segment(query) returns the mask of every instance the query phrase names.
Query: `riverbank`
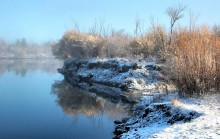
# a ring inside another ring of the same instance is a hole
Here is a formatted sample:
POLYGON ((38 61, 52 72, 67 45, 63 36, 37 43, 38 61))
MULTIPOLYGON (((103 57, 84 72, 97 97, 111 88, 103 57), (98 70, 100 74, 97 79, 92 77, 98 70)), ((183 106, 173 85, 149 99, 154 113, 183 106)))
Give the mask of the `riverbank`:
POLYGON ((59 72, 63 74, 65 78, 71 85, 76 86, 101 97, 107 98, 114 102, 114 101, 126 103, 130 103, 134 105, 132 111, 134 115, 115 122, 116 126, 114 133, 116 134, 115 138, 172 138, 195 138, 198 136, 202 138, 210 137, 213 138, 220 136, 219 130, 220 118, 209 119, 220 114, 220 110, 218 97, 214 97, 211 102, 206 104, 207 100, 212 100, 207 95, 207 97, 196 99, 183 98, 178 96, 176 87, 173 84, 167 77, 162 74, 163 65, 158 64, 149 60, 139 60, 117 59, 70 59, 65 61, 63 68, 58 70, 59 72), (206 124, 207 120, 210 123, 206 124), (207 131, 206 128, 210 128, 207 131))
POLYGON ((150 138, 163 138, 167 139, 182 138, 198 138, 207 139, 205 138, 218 139, 220 136, 220 116, 219 118, 220 110, 220 95, 216 94, 208 95, 197 98, 183 98, 178 96, 178 94, 173 94, 161 98, 150 104, 145 101, 148 98, 143 98, 140 102, 133 107, 133 116, 128 118, 123 119, 120 121, 116 121, 116 126, 115 130, 116 136, 115 138, 120 138, 124 139, 137 138, 143 139, 150 138))
POLYGON ((173 92, 176 90, 175 86, 160 72, 162 65, 157 64, 154 62, 150 61, 136 60, 118 59, 70 59, 65 61, 63 68, 58 70, 61 74, 62 73, 67 81, 74 86, 81 88, 90 92, 94 92, 98 95, 108 97, 113 100, 131 103, 137 103, 142 96, 146 96, 153 97, 161 94, 173 92))

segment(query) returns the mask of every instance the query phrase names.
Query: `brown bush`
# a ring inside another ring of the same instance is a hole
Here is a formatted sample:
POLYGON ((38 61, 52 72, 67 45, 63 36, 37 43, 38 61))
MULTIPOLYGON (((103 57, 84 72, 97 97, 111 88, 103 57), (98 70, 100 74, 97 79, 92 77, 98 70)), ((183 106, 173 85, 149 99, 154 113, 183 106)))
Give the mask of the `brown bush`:
POLYGON ((130 36, 126 34, 122 31, 113 32, 108 36, 104 36, 100 34, 96 34, 82 33, 79 31, 71 30, 66 32, 58 43, 52 46, 52 50, 54 55, 59 58, 64 59, 70 57, 79 57, 83 58, 98 57, 106 58, 111 57, 131 57, 130 53, 129 44, 130 40, 131 40, 130 36))
POLYGON ((103 44, 103 48, 102 55, 98 56, 101 57, 107 58, 120 57, 132 57, 130 50, 129 44, 132 39, 130 36, 122 31, 113 31, 110 36, 106 36, 105 39, 105 43, 103 44))
POLYGON ((149 56, 150 55, 161 57, 163 53, 164 55, 164 51, 167 41, 167 35, 164 28, 162 26, 158 25, 152 25, 152 27, 150 31, 145 33, 146 34, 135 37, 133 41, 131 41, 129 45, 130 45, 131 53, 134 55, 140 55, 140 54, 144 56, 145 58, 149 56))
POLYGON ((151 41, 150 36, 146 35, 141 37, 136 38, 132 41, 131 41, 129 45, 130 45, 130 50, 133 56, 134 54, 134 56, 143 55, 145 57, 149 56, 152 51, 152 48, 153 50, 151 43, 152 45, 152 39, 151 41))
POLYGON ((177 85, 182 93, 191 94, 202 94, 212 89, 218 90, 220 85, 220 37, 214 34, 209 27, 205 26, 197 28, 192 31, 186 28, 181 28, 176 31, 174 36, 173 43, 171 46, 174 51, 174 53, 169 65, 172 76, 177 85))
POLYGON ((82 33, 78 31, 72 30, 70 30, 66 32, 58 43, 53 46, 52 45, 53 50, 53 54, 60 58, 76 57, 93 57, 97 55, 99 55, 99 53, 101 50, 104 42, 103 38, 97 35, 91 35, 86 33, 82 33))

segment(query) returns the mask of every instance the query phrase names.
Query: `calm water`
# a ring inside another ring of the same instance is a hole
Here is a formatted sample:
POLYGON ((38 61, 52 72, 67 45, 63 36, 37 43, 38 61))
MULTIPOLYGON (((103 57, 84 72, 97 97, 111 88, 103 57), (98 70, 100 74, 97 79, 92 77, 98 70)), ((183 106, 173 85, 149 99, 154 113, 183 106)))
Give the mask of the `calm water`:
POLYGON ((113 121, 126 115, 126 110, 124 105, 111 103, 103 98, 97 97, 90 93, 81 91, 68 85, 63 79, 61 74, 57 73, 56 69, 62 66, 62 62, 54 60, 0 60, 0 139, 50 139, 48 138, 57 139, 85 139, 99 139, 103 138, 107 139, 113 137, 114 126, 113 121))

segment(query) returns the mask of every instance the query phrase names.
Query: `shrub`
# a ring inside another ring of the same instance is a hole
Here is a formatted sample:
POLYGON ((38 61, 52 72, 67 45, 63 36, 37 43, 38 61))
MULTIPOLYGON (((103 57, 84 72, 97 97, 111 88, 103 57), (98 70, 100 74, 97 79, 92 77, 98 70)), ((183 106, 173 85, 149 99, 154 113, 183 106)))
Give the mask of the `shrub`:
POLYGON ((53 54, 60 58, 76 57, 92 57, 100 54, 97 54, 101 51, 103 44, 103 38, 97 35, 91 35, 86 33, 82 33, 78 31, 72 30, 70 30, 66 32, 58 43, 52 46, 53 50, 53 54))
POLYGON ((214 34, 209 27, 205 26, 197 28, 192 31, 186 28, 181 28, 176 31, 173 39, 174 43, 171 46, 174 51, 174 53, 169 66, 171 68, 169 71, 181 92, 185 94, 202 94, 212 89, 218 90, 220 85, 220 37, 214 34))
POLYGON ((129 43, 131 54, 134 56, 143 55, 145 57, 149 56, 152 51, 152 47, 151 43, 152 43, 149 36, 147 35, 144 36, 136 38, 130 42, 130 45, 129 43))
POLYGON ((153 23, 151 30, 143 35, 138 36, 134 38, 135 39, 131 41, 129 45, 130 45, 131 49, 131 53, 134 55, 140 55, 140 54, 144 56, 145 58, 151 55, 157 56, 161 58, 164 53, 164 51, 167 41, 167 35, 164 28, 163 27, 159 25, 154 25, 153 23))
POLYGON ((105 42, 103 44, 103 50, 101 55, 98 56, 100 57, 108 58, 117 57, 132 57, 130 50, 129 44, 132 39, 130 36, 122 31, 112 31, 111 35, 105 37, 105 42))

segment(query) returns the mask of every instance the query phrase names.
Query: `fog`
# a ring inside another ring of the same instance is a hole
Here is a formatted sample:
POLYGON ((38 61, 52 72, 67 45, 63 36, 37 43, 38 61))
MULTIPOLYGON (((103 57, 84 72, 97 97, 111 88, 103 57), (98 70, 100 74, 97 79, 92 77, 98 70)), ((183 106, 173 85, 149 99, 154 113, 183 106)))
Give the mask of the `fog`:
POLYGON ((54 43, 49 41, 43 43, 39 43, 27 41, 25 38, 19 39, 13 42, 8 42, 3 39, 0 38, 0 58, 16 58, 14 59, 23 58, 54 58, 54 57, 51 52, 51 45, 54 43))

